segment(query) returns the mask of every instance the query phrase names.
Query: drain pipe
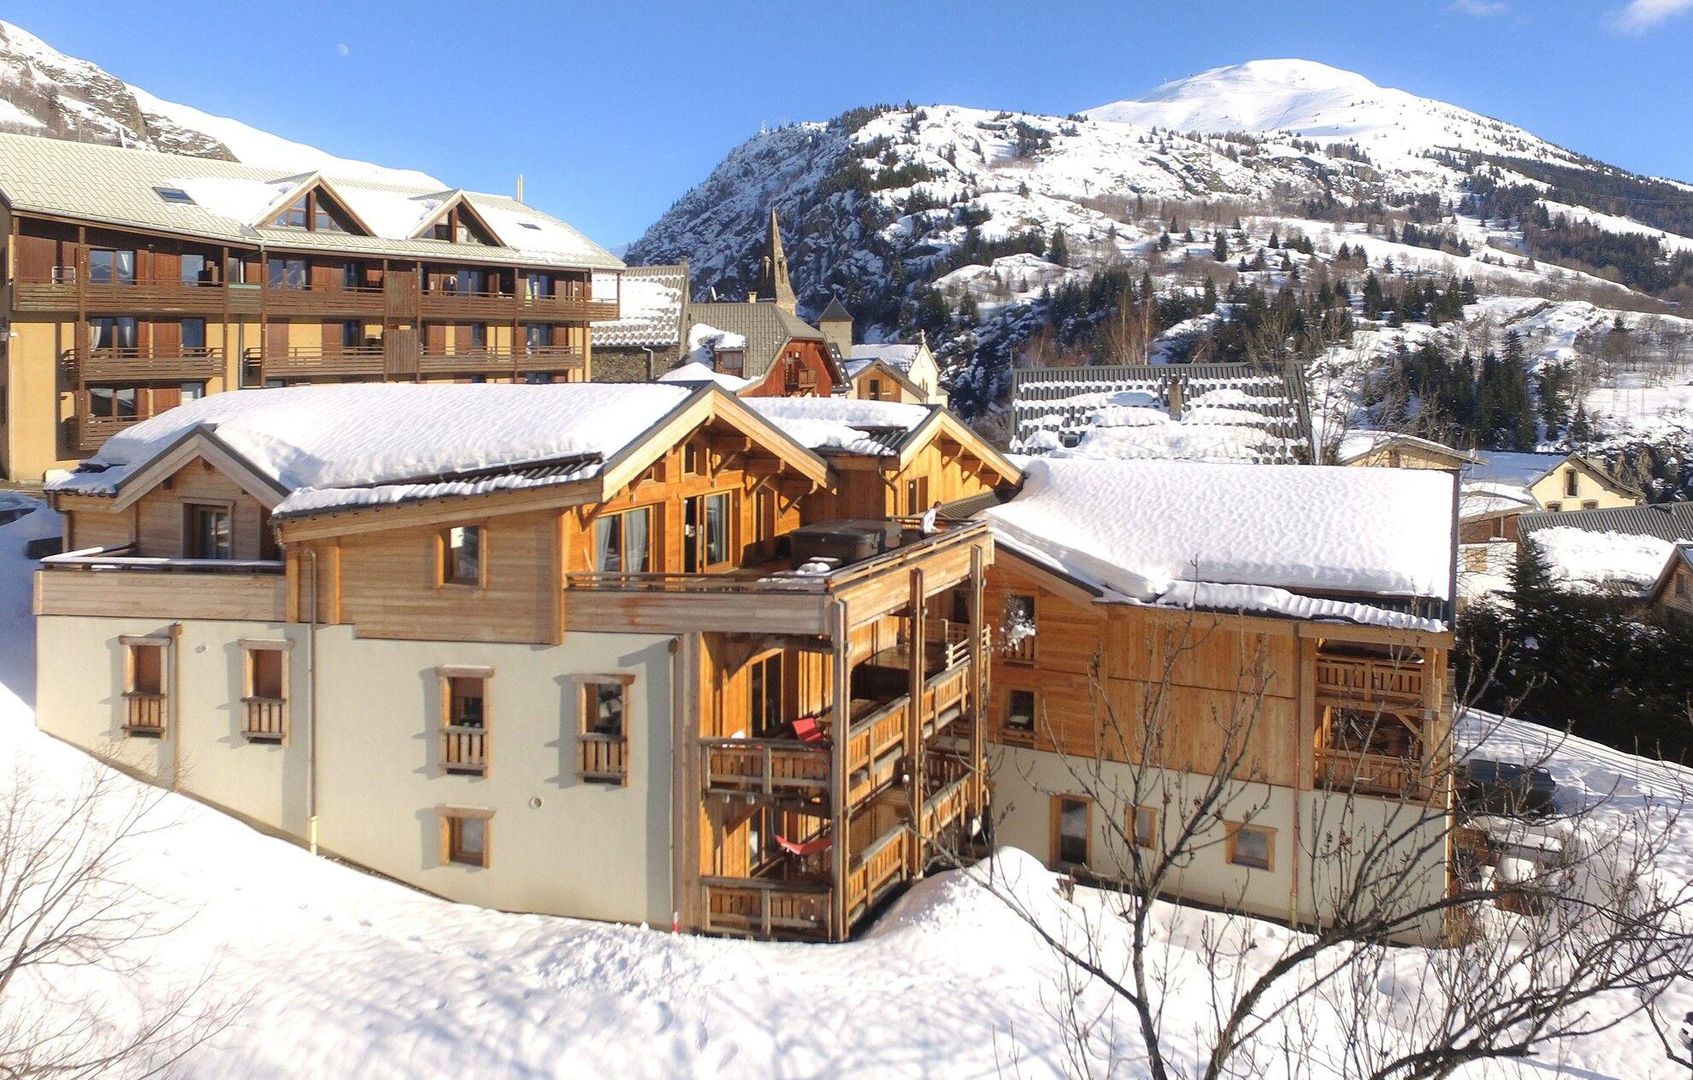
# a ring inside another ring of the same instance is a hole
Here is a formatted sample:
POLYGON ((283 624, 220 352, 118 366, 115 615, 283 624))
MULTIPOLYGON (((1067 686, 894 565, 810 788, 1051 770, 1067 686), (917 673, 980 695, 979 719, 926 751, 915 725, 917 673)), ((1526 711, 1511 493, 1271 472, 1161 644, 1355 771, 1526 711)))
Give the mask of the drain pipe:
POLYGON ((307 841, 309 854, 318 855, 317 767, 316 651, 315 645, 318 616, 318 590, 319 586, 318 555, 315 547, 307 546, 305 553, 309 558, 311 567, 311 587, 309 592, 307 634, 307 772, 307 841))

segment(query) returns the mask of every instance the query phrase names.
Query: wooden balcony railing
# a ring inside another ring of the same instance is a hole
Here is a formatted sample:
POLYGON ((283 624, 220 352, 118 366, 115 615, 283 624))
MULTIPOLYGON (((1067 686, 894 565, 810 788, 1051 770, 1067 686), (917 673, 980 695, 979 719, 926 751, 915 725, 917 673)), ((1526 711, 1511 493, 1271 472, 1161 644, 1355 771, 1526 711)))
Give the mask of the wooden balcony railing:
POLYGON ((523 316, 530 319, 541 318, 563 321, 593 321, 614 320, 619 318, 620 305, 617 300, 592 299, 575 296, 560 296, 534 297, 524 296, 522 300, 523 316))
POLYGON ((868 847, 854 859, 847 876, 846 905, 849 923, 861 913, 874 905, 888 890, 902 880, 912 837, 907 827, 901 823, 868 847))
POLYGON ((88 414, 86 404, 79 395, 78 413, 71 421, 70 439, 74 450, 85 452, 95 452, 110 438, 148 418, 144 416, 93 416, 88 414))
POLYGON ((1430 793, 1430 787, 1419 762, 1410 759, 1324 748, 1317 753, 1317 780, 1323 786, 1331 790, 1398 797, 1424 798, 1430 793))
POLYGON ((267 285, 263 290, 262 305, 267 315, 331 315, 336 314, 382 316, 385 312, 385 290, 380 287, 307 287, 267 285))
POLYGON ((449 725, 442 726, 442 743, 441 758, 443 770, 449 773, 472 775, 485 775, 487 770, 487 729, 481 725, 449 725))
POLYGON ((580 735, 580 776, 584 781, 619 785, 626 784, 628 779, 627 758, 627 740, 625 736, 588 732, 580 735))
POLYGON ((705 929, 730 934, 828 939, 830 930, 830 889, 826 884, 789 882, 759 878, 703 877, 701 881, 704 894, 703 906, 705 929))
POLYGON ((126 702, 126 720, 123 731, 131 735, 157 738, 164 736, 166 720, 166 698, 164 694, 130 690, 123 695, 126 702))
POLYGON ((151 312, 210 315, 222 312, 228 302, 225 288, 220 284, 184 282, 138 282, 130 284, 79 281, 69 272, 51 280, 18 279, 13 284, 13 302, 16 310, 23 312, 70 312, 80 308, 92 312, 139 314, 151 312))
POLYGON ((707 794, 748 794, 810 797, 827 792, 830 769, 828 744, 809 744, 794 740, 713 738, 700 740, 704 768, 703 787, 707 794))
MULTIPOLYGON (((320 347, 290 347, 285 350, 272 350, 263 354, 262 369, 265 378, 281 378, 320 375, 379 375, 385 372, 386 353, 382 345, 344 346, 338 350, 326 350, 320 347)), ((257 363, 260 355, 256 350, 248 350, 246 356, 249 363, 257 363)))
POLYGON ((968 656, 926 680, 923 693, 922 715, 926 724, 931 723, 937 728, 964 713, 967 700, 970 682, 968 656))
POLYGON ((62 356, 72 379, 127 381, 195 381, 221 377, 224 373, 223 351, 218 348, 164 348, 156 347, 106 348, 68 351, 62 356))
POLYGON ((281 742, 285 736, 284 722, 285 701, 279 698, 259 697, 243 698, 246 715, 244 733, 248 740, 254 742, 281 742))
POLYGON ((49 615, 98 616, 120 611, 130 617, 278 622, 285 619, 287 584, 282 561, 175 559, 126 555, 126 548, 86 549, 45 557, 35 583, 37 613, 49 615))
POLYGON ((903 745, 910 699, 902 695, 859 720, 854 721, 849 729, 848 766, 854 773, 872 770, 877 761, 897 750, 903 745))
POLYGON ((448 352, 425 348, 419 353, 418 369, 425 373, 527 371, 558 370, 579 368, 586 362, 583 350, 567 346, 534 346, 515 349, 487 348, 448 352))
POLYGON ((1421 664, 1396 664, 1389 661, 1360 658, 1318 657, 1315 680, 1317 694, 1321 697, 1372 702, 1397 702, 1419 704, 1424 700, 1425 674, 1421 664))

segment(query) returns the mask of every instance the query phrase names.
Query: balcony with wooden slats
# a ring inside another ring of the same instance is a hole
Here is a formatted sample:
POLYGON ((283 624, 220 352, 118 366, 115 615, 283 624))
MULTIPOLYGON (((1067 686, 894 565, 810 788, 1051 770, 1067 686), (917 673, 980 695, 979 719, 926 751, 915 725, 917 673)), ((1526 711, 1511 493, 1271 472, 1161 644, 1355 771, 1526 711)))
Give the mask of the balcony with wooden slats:
POLYGON ((72 350, 64 354, 64 363, 73 382, 77 378, 92 382, 202 381, 220 377, 224 374, 224 355, 221 349, 213 347, 192 348, 156 346, 151 347, 107 348, 72 350))
POLYGON ((515 348, 488 348, 447 351, 425 347, 418 353, 418 371, 427 374, 513 374, 531 371, 554 371, 578 369, 586 362, 583 350, 567 346, 530 346, 515 348))
MULTIPOLYGON (((382 376, 387 370, 387 350, 380 344, 334 348, 308 347, 290 347, 285 350, 271 350, 262 354, 262 372, 265 379, 290 379, 329 376, 368 375, 382 376)), ((247 359, 250 364, 259 364, 261 354, 256 350, 248 350, 247 359)))
POLYGON ((129 735, 147 737, 162 738, 165 733, 167 702, 165 694, 140 691, 130 691, 123 694, 126 705, 126 718, 122 729, 129 735))
POLYGON ((1316 661, 1315 686, 1319 698, 1337 701, 1416 705, 1423 705, 1426 688, 1424 667, 1421 662, 1398 663, 1384 659, 1320 656, 1316 661))
POLYGON ((280 698, 255 696, 242 699, 245 715, 244 735, 249 742, 281 743, 285 736, 285 701, 280 698))
POLYGON ((386 293, 382 287, 302 286, 286 286, 268 285, 263 291, 263 307, 267 315, 288 316, 332 316, 336 315, 382 317, 386 310, 386 293))
POLYGON ((488 746, 487 729, 481 725, 459 725, 447 724, 442 727, 441 761, 443 770, 448 773, 467 775, 486 775, 488 762, 487 752, 488 746))
MULTIPOLYGON (((85 281, 67 273, 51 279, 18 279, 13 282, 12 297, 14 310, 20 313, 67 313, 79 311, 133 314, 148 313, 208 316, 238 310, 233 293, 221 284, 176 281, 121 283, 85 281)), ((257 311, 257 298, 255 293, 251 311, 257 311)))
POLYGON ((595 732, 586 732, 579 735, 580 745, 579 775, 583 781, 624 786, 628 780, 628 749, 627 736, 595 732))

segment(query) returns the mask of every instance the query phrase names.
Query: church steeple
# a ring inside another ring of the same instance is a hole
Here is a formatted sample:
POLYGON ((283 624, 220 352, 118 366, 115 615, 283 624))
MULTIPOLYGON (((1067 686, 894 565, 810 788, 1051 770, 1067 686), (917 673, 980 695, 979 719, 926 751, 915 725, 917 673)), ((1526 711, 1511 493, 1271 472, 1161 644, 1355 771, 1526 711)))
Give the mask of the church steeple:
POLYGON ((765 252, 761 260, 760 272, 755 291, 756 298, 760 300, 773 300, 778 306, 790 314, 796 313, 796 297, 791 284, 787 259, 784 251, 775 208, 771 207, 765 252))

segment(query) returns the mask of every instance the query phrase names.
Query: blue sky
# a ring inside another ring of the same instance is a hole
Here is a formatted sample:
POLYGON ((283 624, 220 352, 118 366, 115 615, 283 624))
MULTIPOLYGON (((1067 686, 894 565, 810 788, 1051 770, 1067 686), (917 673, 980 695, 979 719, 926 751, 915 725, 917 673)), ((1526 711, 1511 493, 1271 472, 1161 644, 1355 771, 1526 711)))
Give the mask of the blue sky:
POLYGON ((2 17, 157 94, 349 156, 431 172, 453 185, 508 191, 523 172, 529 201, 566 218, 608 246, 632 240, 735 145, 764 125, 830 117, 854 105, 912 100, 1062 114, 1142 93, 1160 83, 1216 66, 1267 57, 1301 57, 1359 71, 1375 81, 1502 118, 1573 149, 1636 171, 1693 180, 1692 0, 1354 0, 1348 3, 1252 2, 973 2, 720 0, 713 3, 435 2, 186 3, 60 0, 12 0, 2 17))

